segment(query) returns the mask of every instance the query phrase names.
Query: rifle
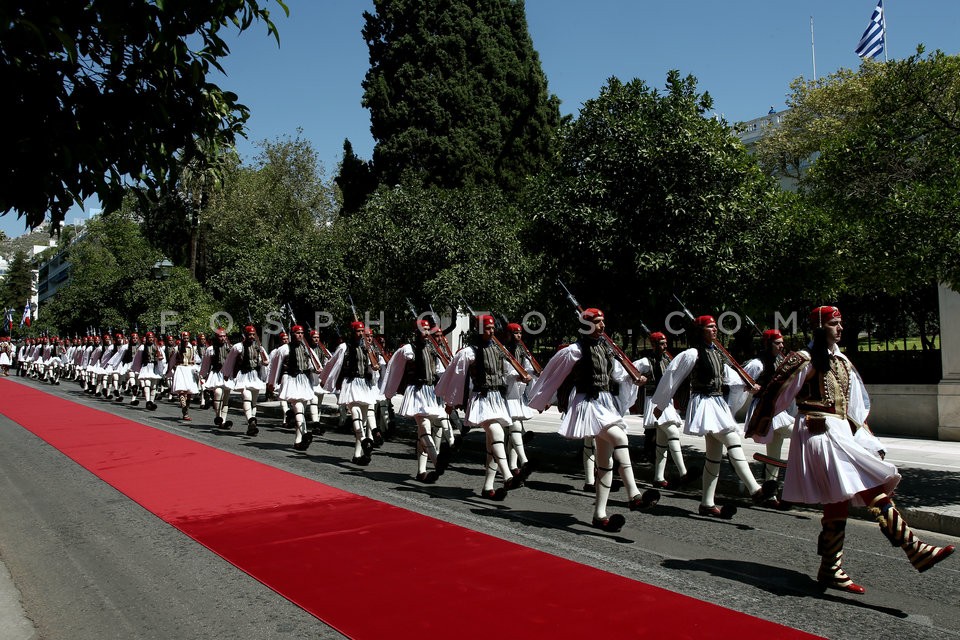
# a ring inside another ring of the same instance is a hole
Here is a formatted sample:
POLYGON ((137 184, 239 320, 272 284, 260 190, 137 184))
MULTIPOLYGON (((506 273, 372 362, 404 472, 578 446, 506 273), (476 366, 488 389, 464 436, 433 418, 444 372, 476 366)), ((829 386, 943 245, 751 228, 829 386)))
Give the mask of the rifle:
MULTIPOLYGON (((629 358, 615 342, 603 331, 600 335, 601 340, 607 346, 613 356, 624 368, 635 384, 640 385, 641 381, 642 375, 629 358)), ((558 282, 565 292, 568 299, 574 306, 578 314, 578 318, 582 316, 583 308, 563 282, 558 278, 558 282)))
MULTIPOLYGON (((495 335, 491 335, 491 339, 520 377, 521 381, 525 383, 530 383, 532 378, 528 372, 524 369, 522 365, 509 351, 495 335)), ((462 300, 470 315, 476 317, 474 312, 466 301, 462 300)))
MULTIPOLYGON (((253 333, 255 341, 258 347, 261 361, 265 365, 269 363, 266 357, 266 353, 262 346, 259 335, 255 330, 253 333)), ((248 306, 247 311, 247 319, 249 327, 254 325, 250 311, 248 306)))
MULTIPOLYGON (((645 337, 649 340, 652 332, 645 324, 641 319, 639 322, 641 331, 644 333, 645 337)), ((671 355, 668 350, 664 349, 664 353, 667 357, 669 361, 673 359, 672 353, 671 355)))
POLYGON ((763 333, 751 318, 747 315, 744 316, 749 325, 754 329, 759 337, 763 338, 763 333))
MULTIPOLYGON (((418 324, 417 329, 423 337, 427 339, 432 346, 435 353, 445 368, 449 366, 450 358, 442 347, 439 341, 429 330, 424 332, 418 324)), ((414 318, 419 322, 420 316, 416 311, 416 309, 412 302, 407 297, 406 301, 411 312, 414 318)))
MULTIPOLYGON (((302 343, 308 353, 316 371, 320 372, 323 368, 316 354, 307 342, 303 341, 302 343)), ((297 323, 292 307, 289 302, 286 305, 292 325, 297 323)))
MULTIPOLYGON (((362 336, 363 343, 364 343, 370 364, 373 370, 379 370, 380 367, 378 358, 371 345, 372 340, 368 341, 366 334, 362 336)), ((351 294, 348 293, 348 298, 351 308, 353 316, 355 322, 359 322, 359 317, 351 294)))
MULTIPOLYGON (((720 342, 718 338, 714 337, 712 342, 727 362, 727 364, 733 368, 748 387, 753 387, 757 384, 753 379, 742 367, 720 342)), ((674 298, 682 308, 684 313, 688 320, 692 321, 695 319, 692 313, 686 307, 680 299, 674 294, 674 298)))
MULTIPOLYGON (((535 374, 538 376, 541 374, 543 369, 523 340, 519 337, 514 336, 514 339, 524 352, 524 354, 530 362, 535 374)), ((510 323, 506 323, 506 317, 501 314, 501 318, 505 325, 510 323)))
POLYGON ((433 317, 434 318, 435 326, 440 329, 438 342, 444 349, 448 359, 453 359, 453 353, 445 334, 442 329, 441 316, 435 312, 431 304, 428 306, 433 317))

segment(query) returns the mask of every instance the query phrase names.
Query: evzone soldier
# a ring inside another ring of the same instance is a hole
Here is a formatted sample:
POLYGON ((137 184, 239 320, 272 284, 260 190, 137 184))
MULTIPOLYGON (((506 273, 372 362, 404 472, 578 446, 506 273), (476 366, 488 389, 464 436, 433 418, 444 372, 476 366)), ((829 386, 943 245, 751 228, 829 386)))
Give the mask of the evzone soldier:
POLYGON ((662 332, 653 332, 648 336, 653 349, 651 355, 638 360, 633 364, 647 380, 642 390, 643 398, 643 421, 646 437, 653 436, 655 442, 653 487, 666 488, 672 485, 666 479, 665 474, 668 455, 681 475, 675 484, 682 485, 691 481, 691 476, 688 472, 683 457, 680 440, 682 419, 671 401, 657 418, 654 414, 655 406, 652 399, 658 385, 671 361, 667 351, 667 338, 662 332))
MULTIPOLYGON (((659 419, 672 403, 673 397, 683 384, 690 384, 690 396, 684 423, 684 433, 705 438, 705 462, 702 483, 702 495, 698 514, 710 517, 731 518, 737 512, 735 507, 727 505, 723 510, 714 503, 724 448, 734 470, 747 489, 755 504, 775 508, 779 505, 776 496, 776 483, 766 483, 761 487, 752 474, 742 446, 742 427, 736 421, 723 395, 723 385, 736 386, 744 384, 731 367, 724 363, 720 350, 715 346, 717 324, 712 316, 703 315, 695 319, 691 332, 691 347, 678 354, 666 369, 653 397, 653 417, 659 419)), ((749 392, 756 393, 760 387, 754 386, 749 392)))
POLYGON ((364 336, 365 328, 363 322, 355 321, 351 323, 351 336, 349 340, 340 344, 322 370, 320 376, 323 389, 329 393, 338 393, 338 403, 351 418, 355 440, 353 463, 363 466, 370 464, 375 438, 380 437, 374 411, 380 390, 373 384, 374 372, 379 369, 379 361, 368 347, 364 336))
POLYGON ((96 363, 94 371, 96 379, 96 385, 94 395, 98 397, 102 396, 105 399, 109 399, 110 395, 108 389, 111 370, 108 365, 110 361, 116 353, 116 346, 112 336, 109 331, 103 334, 102 343, 102 347, 99 359, 96 363))
POLYGON ((0 368, 3 376, 9 376, 9 371, 14 359, 14 350, 12 345, 8 336, 0 337, 0 368))
POLYGON ((232 384, 223 374, 223 368, 232 348, 228 341, 225 330, 217 329, 214 335, 214 342, 205 349, 202 358, 199 373, 199 378, 202 383, 204 392, 213 392, 212 406, 214 411, 214 426, 229 430, 233 425, 232 421, 228 420, 229 400, 232 384))
POLYGON ((164 377, 166 370, 166 359, 165 350, 156 343, 154 332, 148 331, 144 337, 144 343, 137 348, 130 370, 135 372, 143 391, 146 409, 152 411, 156 410, 155 396, 159 382, 164 377))
POLYGON ((127 379, 127 373, 132 362, 133 353, 129 351, 129 344, 126 340, 122 332, 117 332, 115 335, 116 350, 114 355, 108 363, 110 370, 108 377, 108 392, 111 388, 116 402, 123 402, 122 387, 126 387, 127 379))
POLYGON ((246 325, 243 331, 244 336, 242 341, 232 347, 223 366, 222 375, 231 382, 233 391, 240 391, 242 400, 242 406, 247 423, 247 436, 255 436, 259 431, 257 424, 257 403, 260 393, 266 389, 266 385, 261 376, 261 368, 269 363, 266 353, 257 338, 256 328, 252 325, 246 325))
POLYGON ((168 377, 169 369, 173 369, 171 391, 176 397, 182 413, 182 420, 190 422, 192 418, 189 414, 189 407, 192 397, 200 392, 195 376, 197 364, 197 357, 194 346, 191 341, 189 332, 185 331, 181 333, 180 343, 168 363, 168 377))
MULTIPOLYGON (((319 372, 311 370, 309 374, 310 380, 314 391, 314 395, 309 404, 309 414, 310 418, 309 425, 311 432, 314 436, 322 435, 324 432, 320 422, 320 408, 325 391, 320 381, 319 372)), ((322 365, 332 356, 321 341, 317 330, 311 329, 308 333, 308 347, 313 353, 316 358, 322 365)))
POLYGON ((370 327, 365 327, 364 336, 369 354, 373 354, 379 366, 374 369, 371 382, 376 389, 376 401, 374 407, 374 414, 378 427, 372 431, 375 449, 379 447, 384 443, 383 430, 387 428, 387 413, 386 408, 387 400, 381 389, 381 373, 387 365, 387 360, 385 355, 377 342, 370 327), (382 423, 383 429, 379 428, 382 423))
POLYGON ((130 335, 124 354, 121 360, 121 366, 124 372, 120 375, 123 381, 121 395, 128 391, 131 395, 130 406, 139 406, 139 395, 140 391, 138 381, 137 372, 133 367, 133 361, 141 345, 140 335, 134 330, 130 335))
POLYGON ((33 340, 28 337, 20 347, 17 354, 17 367, 19 377, 25 377, 28 372, 28 359, 33 347, 33 340))
MULTIPOLYGON (((757 383, 761 388, 761 394, 771 381, 776 370, 784 360, 784 339, 780 331, 773 329, 763 331, 761 341, 761 351, 758 356, 744 363, 744 369, 757 383)), ((766 445, 766 453, 769 458, 780 459, 784 440, 790 437, 795 420, 796 408, 792 403, 787 409, 773 417, 771 427, 763 435, 755 433, 750 435, 756 442, 766 445)), ((777 481, 779 474, 779 467, 773 464, 765 464, 765 479, 777 481)), ((746 413, 745 423, 749 424, 752 416, 759 402, 759 393, 752 398, 746 413)))
POLYGON ((509 430, 508 463, 512 473, 516 476, 525 468, 524 475, 529 476, 534 467, 526 455, 524 438, 525 434, 523 422, 534 415, 527 405, 524 396, 527 388, 535 382, 535 370, 530 357, 522 344, 522 326, 517 323, 508 323, 506 327, 507 335, 503 342, 504 346, 523 367, 530 379, 530 383, 524 382, 517 372, 511 369, 507 374, 506 381, 505 401, 512 420, 509 430))
MULTIPOLYGON (((208 399, 211 392, 205 388, 205 381, 198 376, 197 384, 199 391, 198 397, 199 401, 199 409, 204 410, 209 407, 208 399)), ((207 349, 211 345, 204 333, 199 333, 194 342, 195 352, 201 360, 207 349)))
POLYGON ((50 341, 46 355, 45 363, 46 373, 46 379, 50 384, 59 385, 63 366, 63 358, 65 350, 58 336, 54 336, 50 341))
MULTIPOLYGON (((454 410, 444 416, 445 419, 433 424, 435 446, 438 451, 443 441, 447 442, 453 453, 458 452, 462 442, 461 430, 455 427, 455 421, 460 424, 460 428, 468 429, 462 423, 458 411, 454 410)), ((453 354, 439 324, 435 324, 429 329, 431 343, 436 346, 438 353, 443 352, 443 361, 449 362, 453 359, 453 354)))
POLYGON ((434 438, 433 424, 446 422, 446 430, 450 428, 446 412, 435 392, 435 384, 444 369, 441 359, 434 345, 429 339, 429 323, 425 320, 416 320, 415 333, 411 341, 396 351, 387 364, 383 379, 383 394, 388 400, 398 393, 403 392, 403 400, 399 411, 401 415, 412 418, 417 426, 417 480, 426 484, 433 484, 446 470, 450 457, 450 443, 444 440, 438 446, 434 438), (428 460, 434 465, 434 471, 427 471, 428 460))
POLYGON ((31 377, 38 380, 43 380, 45 373, 45 354, 48 349, 48 342, 46 336, 42 336, 37 340, 30 356, 30 361, 31 377))
POLYGON ((480 333, 476 344, 460 350, 454 357, 435 388, 436 394, 444 400, 448 412, 465 405, 464 425, 483 427, 486 443, 485 475, 480 497, 498 501, 504 500, 508 491, 519 488, 530 471, 529 465, 514 475, 511 471, 506 453, 504 428, 509 428, 513 421, 504 398, 506 367, 510 366, 494 335, 494 318, 488 315, 477 316, 480 333), (498 469, 504 480, 503 488, 494 489, 498 469), (466 391, 468 381, 470 390, 468 398, 466 391))
POLYGON ((954 545, 942 547, 922 543, 906 523, 890 497, 901 478, 895 465, 883 460, 882 445, 865 424, 869 410, 869 402, 861 378, 838 346, 842 333, 842 318, 838 308, 822 305, 811 312, 809 319, 814 334, 810 349, 788 355, 765 390, 748 426, 747 435, 762 434, 772 428, 774 418, 795 401, 797 408, 783 493, 786 501, 807 504, 823 504, 822 530, 818 538, 817 553, 822 557, 816 580, 823 586, 855 594, 863 594, 866 589, 854 582, 842 568, 845 529, 850 503, 867 506, 891 545, 903 548, 912 565, 920 572, 926 571, 953 553, 954 545))
MULTIPOLYGON (((285 331, 281 331, 278 335, 279 345, 269 352, 268 359, 270 363, 267 373, 267 399, 272 399, 276 392, 276 387, 282 387, 286 373, 282 370, 275 372, 272 368, 273 362, 283 362, 275 357, 279 350, 289 344, 289 336, 285 331), (277 381, 273 384, 269 383, 273 380, 277 381)), ((281 398, 280 405, 284 423, 292 427, 294 421, 290 409, 289 403, 281 398)))
POLYGON ((547 408, 560 389, 570 387, 569 396, 557 399, 565 408, 558 433, 566 438, 579 439, 590 436, 595 440, 597 471, 595 485, 596 495, 592 526, 608 532, 618 532, 626 522, 621 514, 607 515, 607 504, 612 486, 614 461, 618 463, 621 480, 628 493, 630 511, 649 509, 659 501, 660 493, 654 489, 641 493, 636 483, 629 452, 627 430, 623 415, 634 402, 638 385, 646 381, 641 377, 635 385, 621 364, 616 361, 610 348, 604 340, 605 318, 601 309, 589 308, 582 311, 581 320, 590 331, 574 343, 560 350, 548 363, 531 391, 528 404, 530 408, 541 412, 547 408), (619 398, 614 397, 610 390, 613 383, 620 383, 619 398))
POLYGON ((85 350, 83 365, 84 391, 91 394, 95 393, 96 381, 96 367, 99 362, 100 355, 102 354, 102 346, 100 334, 96 334, 91 336, 89 348, 85 350))
POLYGON ((176 367, 173 363, 175 362, 178 348, 178 343, 174 335, 166 334, 164 341, 164 354, 167 367, 161 382, 165 387, 168 401, 174 400, 174 396, 172 388, 172 382, 176 367))
POLYGON ((282 345, 275 351, 271 359, 269 368, 273 377, 268 379, 268 388, 275 387, 280 382, 278 397, 289 404, 293 415, 296 432, 293 448, 298 451, 306 451, 314 438, 306 424, 305 409, 315 396, 309 375, 309 371, 321 371, 320 362, 315 357, 304 340, 304 327, 295 324, 291 329, 292 338, 290 342, 282 345))

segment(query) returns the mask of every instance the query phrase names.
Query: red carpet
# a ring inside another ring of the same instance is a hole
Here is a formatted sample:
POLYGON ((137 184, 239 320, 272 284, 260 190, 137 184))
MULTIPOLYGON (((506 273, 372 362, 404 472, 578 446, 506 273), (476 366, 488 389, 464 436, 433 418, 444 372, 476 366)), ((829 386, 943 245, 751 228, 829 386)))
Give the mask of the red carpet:
POLYGON ((679 638, 811 638, 808 634, 648 585, 324 485, 233 454, 5 380, 0 380, 0 411, 151 512, 342 633, 355 638, 430 638, 439 635, 487 639, 498 634, 535 640, 539 638, 630 638, 652 636, 679 638))

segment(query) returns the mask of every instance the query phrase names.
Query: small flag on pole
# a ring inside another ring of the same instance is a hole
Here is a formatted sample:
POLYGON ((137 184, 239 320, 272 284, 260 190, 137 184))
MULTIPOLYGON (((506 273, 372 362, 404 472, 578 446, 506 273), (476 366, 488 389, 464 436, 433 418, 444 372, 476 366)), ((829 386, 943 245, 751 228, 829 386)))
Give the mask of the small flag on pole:
POLYGON ((15 310, 11 308, 8 308, 5 313, 4 323, 8 334, 12 331, 14 320, 13 318, 15 310))
POLYGON ((30 326, 32 318, 31 311, 31 305, 29 301, 26 304, 22 318, 20 324, 21 327, 25 325, 28 327, 30 326))
POLYGON ((885 41, 885 26, 882 3, 883 0, 878 0, 878 3, 872 15, 870 23, 864 32, 856 48, 855 53, 863 59, 870 59, 874 58, 884 51, 885 41))

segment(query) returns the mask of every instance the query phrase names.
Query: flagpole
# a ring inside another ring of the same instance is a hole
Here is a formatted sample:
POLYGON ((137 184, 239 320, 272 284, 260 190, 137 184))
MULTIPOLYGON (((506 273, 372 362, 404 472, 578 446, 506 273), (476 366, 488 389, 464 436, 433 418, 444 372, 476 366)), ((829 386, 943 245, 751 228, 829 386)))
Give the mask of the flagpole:
POLYGON ((810 17, 811 51, 812 53, 813 71, 813 80, 816 81, 817 79, 816 63, 815 50, 814 27, 814 20, 812 14, 810 17))
POLYGON ((882 31, 883 45, 884 63, 888 62, 888 45, 886 28, 887 8, 885 5, 883 9, 882 22, 882 31))

